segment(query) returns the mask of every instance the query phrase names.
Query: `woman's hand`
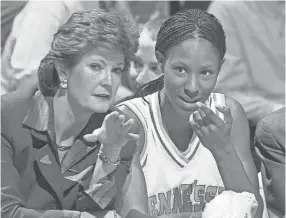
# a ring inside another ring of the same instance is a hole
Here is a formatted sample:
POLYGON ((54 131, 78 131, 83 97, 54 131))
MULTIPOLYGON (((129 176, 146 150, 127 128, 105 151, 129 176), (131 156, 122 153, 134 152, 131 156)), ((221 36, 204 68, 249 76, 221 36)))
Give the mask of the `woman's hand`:
POLYGON ((114 111, 106 116, 100 129, 95 129, 92 134, 88 134, 84 136, 84 139, 89 142, 96 142, 97 140, 101 142, 102 144, 112 146, 110 147, 116 146, 116 148, 120 149, 125 145, 127 141, 132 140, 136 140, 140 137, 139 136, 138 134, 129 133, 129 130, 133 127, 134 123, 134 119, 129 119, 125 122, 126 116, 116 111, 114 111))
POLYGON ((212 152, 219 152, 226 148, 230 144, 231 140, 231 130, 233 118, 232 117, 230 108, 227 107, 223 108, 217 107, 218 111, 223 112, 225 119, 225 121, 219 117, 209 108, 205 105, 197 101, 198 110, 193 113, 190 117, 190 123, 192 128, 199 138, 203 145, 207 148, 212 152))

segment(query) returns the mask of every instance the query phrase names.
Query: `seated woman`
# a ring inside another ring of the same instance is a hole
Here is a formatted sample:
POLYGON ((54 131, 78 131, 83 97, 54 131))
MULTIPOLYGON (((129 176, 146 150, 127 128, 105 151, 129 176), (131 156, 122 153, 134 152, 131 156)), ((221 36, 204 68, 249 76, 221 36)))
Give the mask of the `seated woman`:
MULTIPOLYGON (((93 10, 73 14, 66 23, 61 26, 55 35, 49 52, 42 61, 38 73, 39 90, 35 94, 33 87, 28 90, 23 88, 5 95, 1 96, 1 166, 1 213, 3 217, 18 218, 39 218, 50 217, 54 218, 117 217, 117 213, 124 216, 133 208, 144 213, 147 207, 147 202, 135 200, 128 190, 134 187, 136 180, 145 181, 140 169, 139 157, 133 157, 134 149, 122 149, 128 140, 137 140, 138 135, 127 133, 133 126, 133 119, 127 119, 116 111, 111 112, 114 97, 121 82, 121 76, 128 71, 131 58, 137 50, 139 34, 138 29, 131 18, 118 12, 106 12, 102 10, 93 10), (130 169, 134 176, 129 176, 130 169), (131 202, 123 205, 122 202, 131 202)), ((144 186, 136 192, 145 191, 144 186)), ((36 85, 33 77, 30 83, 36 85)))
MULTIPOLYGON (((263 205, 259 191, 257 173, 250 151, 249 129, 247 120, 242 106, 236 101, 222 94, 213 92, 223 62, 226 49, 224 31, 220 23, 212 14, 196 9, 192 9, 179 12, 168 19, 163 23, 159 31, 155 48, 157 61, 164 76, 142 87, 137 94, 137 98, 120 103, 118 107, 123 113, 137 121, 133 132, 140 133, 137 151, 141 156, 141 163, 147 184, 149 215, 171 217, 192 217, 200 216, 206 204, 212 200, 224 190, 238 192, 246 192, 245 199, 251 203, 250 207, 255 217, 261 217, 263 205)), ((219 217, 220 210, 218 207, 211 217, 219 217)), ((245 213, 241 216, 235 216, 230 215, 225 217, 245 217, 245 213)), ((126 146, 130 146, 135 143, 130 141, 126 146)))

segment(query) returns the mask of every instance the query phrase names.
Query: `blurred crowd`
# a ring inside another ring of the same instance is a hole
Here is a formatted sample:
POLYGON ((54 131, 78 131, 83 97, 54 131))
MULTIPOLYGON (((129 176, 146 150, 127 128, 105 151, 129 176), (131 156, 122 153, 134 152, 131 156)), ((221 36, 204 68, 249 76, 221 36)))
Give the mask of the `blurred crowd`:
POLYGON ((241 103, 248 119, 251 132, 252 150, 257 169, 261 172, 261 185, 268 211, 269 217, 282 217, 285 213, 285 127, 285 63, 285 1, 249 1, 243 2, 237 1, 233 2, 203 1, 53 1, 49 2, 33 1, 1 1, 1 63, 1 95, 5 94, 37 81, 37 70, 41 61, 49 51, 54 35, 60 26, 76 11, 100 8, 110 11, 120 10, 130 12, 139 24, 140 31, 139 48, 133 60, 129 71, 123 78, 116 97, 116 102, 134 95, 141 87, 162 75, 159 68, 155 54, 156 37, 160 27, 166 18, 184 8, 200 8, 214 14, 221 23, 225 31, 226 37, 226 54, 214 92, 226 94, 241 103))

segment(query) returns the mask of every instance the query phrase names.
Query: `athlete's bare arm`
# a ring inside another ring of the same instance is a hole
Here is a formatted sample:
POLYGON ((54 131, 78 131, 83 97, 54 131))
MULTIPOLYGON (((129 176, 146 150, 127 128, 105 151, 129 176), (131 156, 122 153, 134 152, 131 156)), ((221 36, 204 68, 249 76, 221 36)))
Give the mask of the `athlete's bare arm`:
POLYGON ((236 101, 230 98, 226 98, 226 108, 216 107, 220 112, 224 114, 224 121, 219 118, 213 111, 204 104, 198 103, 199 108, 198 112, 194 112, 193 117, 190 121, 192 127, 200 139, 203 145, 210 150, 216 162, 226 190, 229 190, 237 192, 249 192, 254 194, 259 204, 258 210, 255 215, 256 218, 261 218, 263 210, 263 202, 259 192, 257 172, 250 151, 250 142, 248 122, 244 111, 241 105, 236 101))
POLYGON ((134 113, 125 106, 121 106, 117 108, 119 108, 126 116, 135 120, 135 124, 132 133, 140 133, 139 139, 137 143, 134 141, 130 141, 124 146, 123 151, 125 155, 129 156, 128 152, 133 152, 136 146, 136 151, 132 161, 131 170, 127 178, 122 191, 123 193, 121 201, 122 205, 119 212, 122 217, 135 218, 149 218, 152 216, 148 216, 148 201, 147 190, 144 175, 140 163, 140 154, 143 148, 142 147, 144 143, 144 130, 142 125, 139 120, 134 113))
MULTIPOLYGON (((252 185, 252 189, 255 191, 254 193, 259 204, 259 207, 256 213, 257 217, 261 218, 263 211, 263 201, 259 193, 258 174, 251 154, 250 143, 250 134, 248 121, 246 115, 242 106, 235 100, 226 96, 226 103, 228 107, 230 107, 233 119, 232 127, 231 132, 231 138, 237 154, 242 164, 249 181, 245 181, 237 174, 232 174, 232 176, 237 176, 237 181, 240 183, 246 182, 247 183, 250 181, 252 185)), ((229 188, 235 184, 229 184, 229 188)), ((247 188, 247 184, 246 185, 247 188)))

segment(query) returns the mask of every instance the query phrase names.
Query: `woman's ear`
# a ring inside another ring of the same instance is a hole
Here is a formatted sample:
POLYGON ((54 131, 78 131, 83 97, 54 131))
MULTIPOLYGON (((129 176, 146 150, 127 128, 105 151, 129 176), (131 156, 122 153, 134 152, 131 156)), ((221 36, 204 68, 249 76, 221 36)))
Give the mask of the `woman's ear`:
POLYGON ((158 63, 159 68, 161 71, 162 73, 163 71, 164 63, 163 65, 164 61, 164 57, 162 53, 158 51, 155 51, 155 55, 158 63))

